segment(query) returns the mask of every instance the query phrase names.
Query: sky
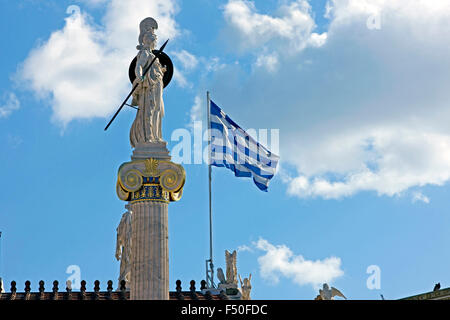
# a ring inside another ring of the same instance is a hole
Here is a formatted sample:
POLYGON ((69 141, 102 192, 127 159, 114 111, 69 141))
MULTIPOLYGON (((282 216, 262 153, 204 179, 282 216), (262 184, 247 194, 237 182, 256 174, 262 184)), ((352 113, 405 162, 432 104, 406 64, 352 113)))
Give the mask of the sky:
POLYGON ((216 0, 44 0, 0 0, 1 57, 0 64, 0 164, 3 181, 0 194, 0 229, 1 233, 0 274, 7 288, 14 279, 20 291, 28 279, 36 291, 40 280, 61 282, 80 276, 92 290, 97 278, 104 290, 109 279, 117 283, 119 264, 114 258, 117 226, 125 209, 115 192, 117 169, 130 159, 129 129, 137 111, 125 108, 105 133, 104 127, 130 89, 128 66, 135 56, 140 20, 149 16, 157 19, 159 44, 170 38, 165 50, 174 63, 174 77, 164 92, 163 134, 175 162, 182 163, 187 173, 183 199, 169 205, 170 290, 175 290, 177 278, 186 290, 191 279, 198 283, 205 278, 205 260, 209 257, 208 167, 195 152, 207 146, 200 136, 206 126, 206 91, 210 91, 212 100, 243 128, 252 130, 281 160, 267 193, 259 190, 249 178, 237 178, 226 168, 213 168, 212 189, 213 221, 213 246, 215 266, 225 268, 225 250, 237 250, 237 270, 243 278, 252 274, 252 299, 313 299, 325 281, 351 299, 396 299, 431 291, 436 283, 449 288, 450 198, 450 89, 450 3, 446 0, 280 0, 276 1, 216 0))

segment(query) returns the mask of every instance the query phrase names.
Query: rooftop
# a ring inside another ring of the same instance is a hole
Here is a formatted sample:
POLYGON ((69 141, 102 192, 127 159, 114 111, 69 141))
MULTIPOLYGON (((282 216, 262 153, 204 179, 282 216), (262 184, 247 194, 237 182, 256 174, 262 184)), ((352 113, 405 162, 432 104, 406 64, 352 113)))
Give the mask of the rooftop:
MULTIPOLYGON (((16 282, 12 280, 11 285, 10 292, 4 292, 0 286, 0 300, 130 300, 130 292, 125 289, 125 281, 122 281, 120 289, 114 291, 112 280, 108 281, 106 291, 100 291, 100 281, 96 280, 94 283, 94 291, 90 292, 86 291, 86 281, 81 281, 81 286, 79 291, 74 291, 70 288, 66 287, 65 291, 59 291, 59 282, 55 280, 51 291, 45 291, 45 283, 41 280, 39 283, 39 288, 38 292, 31 292, 31 285, 30 281, 25 281, 25 287, 23 292, 17 292, 16 282)), ((169 300, 227 300, 230 298, 223 292, 216 294, 212 294, 206 290, 206 281, 202 280, 200 291, 196 291, 194 279, 191 281, 189 291, 182 291, 181 280, 176 280, 176 291, 169 292, 169 300)))
POLYGON ((425 293, 403 298, 400 300, 450 300, 450 287, 425 293))

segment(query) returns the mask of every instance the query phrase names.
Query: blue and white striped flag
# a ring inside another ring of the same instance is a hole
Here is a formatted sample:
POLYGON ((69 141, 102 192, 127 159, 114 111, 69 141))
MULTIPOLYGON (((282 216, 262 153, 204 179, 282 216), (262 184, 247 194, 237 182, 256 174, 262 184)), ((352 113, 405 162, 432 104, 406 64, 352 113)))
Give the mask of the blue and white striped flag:
POLYGON ((234 172, 236 177, 253 177, 254 182, 260 190, 267 191, 270 179, 274 176, 278 162, 279 157, 257 142, 249 135, 227 115, 210 99, 210 117, 211 139, 211 165, 228 168, 234 172))

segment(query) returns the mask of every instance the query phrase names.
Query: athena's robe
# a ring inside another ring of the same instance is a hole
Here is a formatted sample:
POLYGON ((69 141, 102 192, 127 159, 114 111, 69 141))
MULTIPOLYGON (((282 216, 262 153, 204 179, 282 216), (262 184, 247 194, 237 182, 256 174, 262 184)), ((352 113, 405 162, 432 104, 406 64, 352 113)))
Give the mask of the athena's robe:
POLYGON ((132 105, 140 107, 137 114, 130 131, 130 143, 134 149, 138 143, 153 142, 158 142, 162 141, 162 130, 161 126, 164 113, 163 90, 163 81, 164 69, 157 58, 143 80, 142 76, 145 70, 154 58, 152 51, 148 48, 143 47, 139 52, 135 71, 136 77, 134 84, 139 83, 139 85, 133 94, 133 98, 132 105))

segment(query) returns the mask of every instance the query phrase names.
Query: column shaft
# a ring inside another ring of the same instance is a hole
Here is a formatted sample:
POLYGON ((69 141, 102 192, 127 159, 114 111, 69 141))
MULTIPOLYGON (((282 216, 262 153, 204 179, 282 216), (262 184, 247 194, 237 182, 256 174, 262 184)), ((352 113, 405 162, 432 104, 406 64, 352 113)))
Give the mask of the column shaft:
POLYGON ((169 300, 169 274, 168 229, 168 204, 163 202, 151 201, 140 201, 131 204, 131 208, 133 216, 132 221, 132 240, 131 277, 130 292, 132 300, 169 300))

